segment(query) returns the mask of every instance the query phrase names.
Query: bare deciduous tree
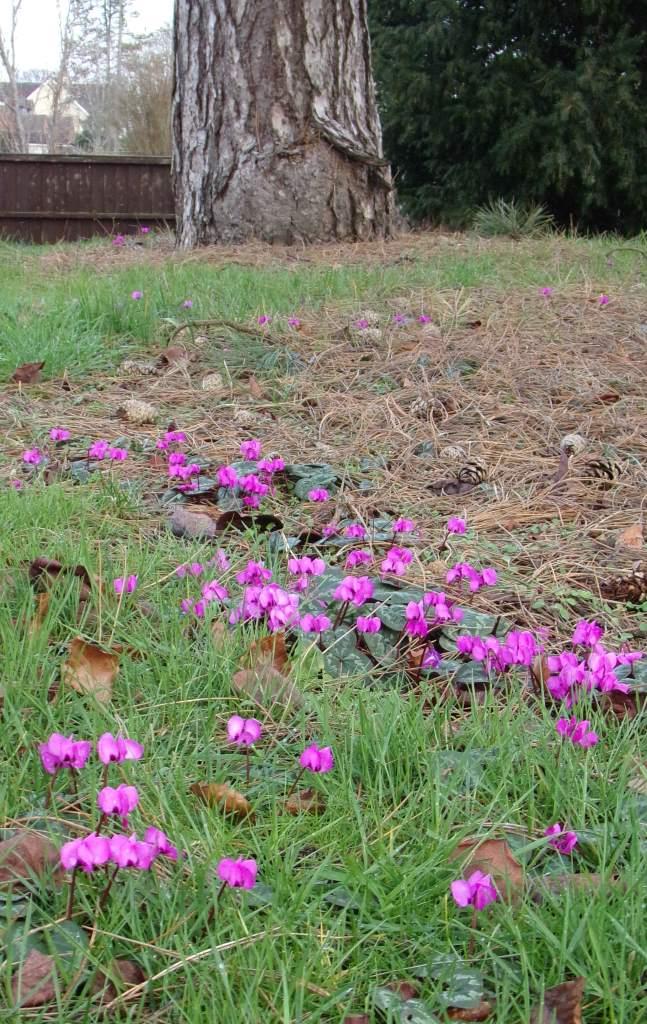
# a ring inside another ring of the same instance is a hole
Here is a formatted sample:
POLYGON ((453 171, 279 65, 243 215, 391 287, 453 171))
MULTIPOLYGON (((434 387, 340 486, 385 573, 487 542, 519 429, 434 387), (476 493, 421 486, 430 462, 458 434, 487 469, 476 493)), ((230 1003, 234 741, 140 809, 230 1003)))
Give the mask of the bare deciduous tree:
POLYGON ((14 149, 20 152, 25 150, 25 138, 18 86, 15 39, 22 0, 12 0, 10 12, 9 28, 5 36, 0 26, 0 65, 7 76, 9 88, 9 101, 5 103, 9 116, 8 122, 3 131, 7 148, 14 149))

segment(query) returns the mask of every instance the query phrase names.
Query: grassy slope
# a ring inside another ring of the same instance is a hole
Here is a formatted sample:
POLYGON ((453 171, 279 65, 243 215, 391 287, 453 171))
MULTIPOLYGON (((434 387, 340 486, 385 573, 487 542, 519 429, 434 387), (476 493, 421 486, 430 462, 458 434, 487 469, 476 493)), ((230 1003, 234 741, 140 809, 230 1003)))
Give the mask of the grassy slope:
MULTIPOLYGON (((8 822, 37 810, 45 793, 34 745, 55 729, 85 737, 118 730, 145 743, 147 757, 124 774, 141 789, 142 809, 133 820, 159 825, 187 852, 187 860, 156 878, 124 878, 101 920, 89 961, 103 966, 116 956, 133 957, 150 976, 168 970, 152 987, 156 1021, 340 1022, 346 1012, 368 1009, 375 984, 405 978, 440 954, 468 951, 470 912, 456 910, 447 895, 456 871, 447 858, 459 839, 517 825, 528 847, 554 820, 564 821, 582 835, 576 870, 601 873, 602 881, 592 894, 572 887, 537 904, 527 897, 514 908, 499 904, 483 915, 471 957, 497 996, 497 1022, 525 1021, 542 987, 582 973, 587 977, 584 1018, 588 1024, 633 1024, 641 1018, 645 941, 641 885, 644 879, 636 816, 638 798, 627 790, 645 720, 603 722, 601 743, 589 753, 566 744, 558 755, 552 718, 511 694, 507 706, 492 700, 466 714, 449 705, 430 708, 395 691, 368 690, 361 680, 323 683, 302 663, 296 677, 306 696, 306 710, 293 722, 275 722, 255 760, 250 797, 258 813, 255 824, 232 825, 187 794, 193 780, 243 781, 242 763, 223 744, 224 725, 230 713, 255 710, 232 696, 230 678, 243 648, 240 636, 216 648, 205 636, 187 637, 176 610, 187 584, 168 577, 175 563, 205 554, 199 546, 152 534, 141 506, 107 484, 79 489, 61 485, 31 490, 28 496, 0 491, 0 563, 9 567, 0 615, 4 699, 0 815, 8 822), (41 631, 29 635, 23 626, 34 606, 23 565, 40 553, 83 564, 107 580, 126 571, 140 573, 140 590, 158 609, 154 620, 106 598, 90 634, 131 644, 143 658, 123 658, 112 704, 99 710, 68 691, 49 704, 46 689, 57 676, 65 642, 74 634, 72 594, 60 587, 41 631), (322 818, 287 818, 276 803, 292 782, 294 760, 307 736, 333 744, 337 769, 318 781, 329 805, 322 818), (208 870, 223 855, 257 857, 262 882, 272 889, 272 904, 260 908, 227 892, 210 930, 204 924, 214 885, 208 870), (253 937, 253 942, 218 952, 216 946, 253 937), (617 871, 623 887, 608 882, 617 871)), ((354 310, 417 287, 445 289, 544 284, 579 276, 618 285, 636 272, 628 257, 604 270, 604 243, 572 242, 569 261, 541 243, 520 249, 468 252, 401 268, 265 270, 188 266, 35 279, 7 267, 5 286, 16 322, 6 335, 2 372, 20 361, 48 356, 48 372, 88 373, 115 364, 127 348, 156 340, 158 316, 173 312, 187 294, 195 300, 197 315, 248 316, 338 304, 354 310), (143 288, 147 303, 129 305, 128 291, 143 288)), ((62 987, 57 1010, 34 1011, 33 1020, 99 1020, 62 987)), ((539 845, 523 854, 542 871, 559 869, 559 858, 539 845)), ((37 926, 61 913, 61 899, 40 895, 37 926)), ((426 981, 421 993, 442 1020, 437 982, 426 981)), ((93 766, 82 776, 89 807, 99 774, 93 766)), ((134 1004, 128 1020, 151 1020, 151 1010, 134 1004)), ((90 883, 81 880, 82 906, 91 912, 90 883)))

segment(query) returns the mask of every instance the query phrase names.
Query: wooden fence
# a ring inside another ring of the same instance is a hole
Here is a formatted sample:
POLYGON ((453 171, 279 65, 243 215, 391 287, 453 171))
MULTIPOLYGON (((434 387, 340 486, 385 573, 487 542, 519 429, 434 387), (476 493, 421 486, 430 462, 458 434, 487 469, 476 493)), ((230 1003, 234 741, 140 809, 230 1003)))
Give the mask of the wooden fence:
POLYGON ((160 157, 36 155, 0 154, 0 236, 28 242, 51 243, 63 240, 71 241, 119 232, 132 233, 140 225, 173 226, 175 221, 169 159, 160 157))

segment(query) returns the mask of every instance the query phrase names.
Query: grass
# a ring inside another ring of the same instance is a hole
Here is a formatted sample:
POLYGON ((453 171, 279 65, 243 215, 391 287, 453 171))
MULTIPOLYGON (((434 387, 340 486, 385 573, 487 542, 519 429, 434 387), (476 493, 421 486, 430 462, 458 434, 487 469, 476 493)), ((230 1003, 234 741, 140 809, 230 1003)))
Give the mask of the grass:
MULTIPOLYGON (((47 830, 56 843, 91 828, 100 768, 93 759, 80 775, 82 806, 66 805, 62 779, 55 808, 43 823, 46 781, 35 747, 53 731, 96 739, 104 730, 136 738, 146 746, 142 762, 125 764, 122 774, 142 795, 132 825, 161 827, 187 855, 176 864, 159 860, 152 875, 123 872, 104 911, 96 917, 96 881, 80 878, 74 929, 61 928, 65 895, 46 874, 18 910, 0 901, 0 928, 7 962, 20 960, 35 940, 58 953, 56 994, 47 1006, 24 1011, 12 1005, 9 969, 0 976, 2 1021, 98 1022, 104 1015, 88 991, 89 977, 119 957, 136 961, 148 981, 121 1006, 123 1020, 199 1024, 203 1021, 340 1024, 351 1012, 376 1022, 375 989, 392 982, 419 979, 421 1023, 443 1020, 451 968, 438 979, 429 968, 444 955, 482 974, 486 994, 497 999, 490 1021, 526 1021, 545 988, 582 974, 587 978, 582 1017, 589 1024, 634 1024, 641 1019, 647 938, 644 923, 644 797, 632 787, 644 748, 644 716, 616 719, 585 698, 577 714, 592 719, 601 741, 589 751, 556 740, 554 711, 531 696, 521 671, 504 691, 486 691, 483 704, 433 700, 433 684, 418 690, 399 677, 387 681, 325 676, 303 640, 292 654, 293 676, 306 701, 301 711, 265 713, 234 692, 231 680, 253 636, 241 627, 214 641, 207 625, 190 630, 178 612, 179 600, 200 586, 172 574, 177 563, 209 558, 214 546, 172 538, 157 500, 161 477, 146 466, 145 437, 158 429, 132 430, 130 463, 75 487, 68 478, 30 484, 21 492, 0 488, 0 563, 4 568, 0 622, 2 685, 0 812, 5 829, 32 822, 47 830), (517 902, 498 902, 480 915, 474 932, 469 911, 454 907, 448 886, 461 872, 450 856, 462 838, 506 837, 530 882, 517 902), (95 642, 124 645, 111 702, 105 706, 58 683, 69 640, 80 633, 95 642), (35 601, 26 565, 40 555, 83 566, 104 585, 84 623, 76 624, 77 585, 70 575, 58 579, 42 626, 34 628, 35 601), (335 770, 314 780, 327 805, 322 816, 287 815, 281 805, 295 777, 298 754, 309 741, 333 746, 335 770), (206 921, 216 893, 213 867, 222 856, 257 858, 260 886, 250 893, 225 891, 211 925, 206 921), (248 794, 256 820, 236 823, 189 792, 192 783, 225 780, 248 794), (266 735, 254 754, 250 788, 245 786, 243 757, 225 743, 225 723, 232 712, 262 717, 266 735), (563 821, 581 837, 572 861, 547 848, 541 833, 555 821, 563 821), (570 883, 533 899, 533 878, 572 873, 597 876, 587 886, 570 883), (118 603, 110 580, 134 572, 140 577, 136 594, 118 603)), ((138 268, 37 271, 42 256, 12 249, 7 308, 14 321, 2 354, 6 372, 23 359, 47 358, 48 377, 67 371, 80 379, 69 397, 52 383, 34 386, 40 401, 6 390, 4 412, 11 426, 2 472, 15 475, 16 450, 44 437, 44 424, 69 421, 79 436, 112 436, 130 429, 113 421, 102 371, 113 371, 124 355, 160 343, 161 320, 191 295, 196 316, 251 319, 262 312, 322 317, 327 346, 339 321, 409 294, 430 309, 433 297, 474 303, 485 288, 494 308, 512 292, 548 282, 589 292, 639 289, 641 268, 626 255, 607 268, 604 241, 560 240, 486 246, 472 239, 455 239, 454 246, 414 255, 414 264, 252 268, 145 262, 138 268), (95 405, 77 424, 71 398, 89 385, 97 388, 95 405), (135 286, 146 294, 141 305, 127 299, 135 286)), ((571 526, 556 519, 537 525, 471 533, 460 552, 475 563, 496 565, 502 583, 479 607, 499 613, 497 593, 518 593, 524 612, 552 629, 551 650, 570 631, 582 605, 607 624, 611 643, 640 644, 640 616, 578 588, 563 552, 590 542, 587 523, 571 526)), ((217 464, 235 459, 237 440, 257 430, 271 448, 285 429, 285 457, 304 451, 321 456, 286 396, 297 382, 288 375, 271 377, 274 397, 246 403, 257 412, 268 404, 275 418, 264 425, 222 427, 203 391, 151 394, 192 430, 197 452, 217 464)), ((427 545, 419 554, 433 568, 441 524, 450 508, 476 518, 493 495, 438 499, 432 512, 400 486, 398 511, 425 522, 427 545)), ((222 542, 233 560, 227 584, 248 557, 261 555, 285 578, 285 562, 260 535, 226 535, 222 542)), ((616 488, 610 512, 633 516, 632 491, 616 488)), ((337 456, 342 467, 359 461, 342 430, 337 456)), ((305 522, 305 508, 290 500, 280 513, 292 524, 305 522)), ((372 455, 390 451, 386 433, 366 438, 372 455)), ((372 384, 370 363, 357 378, 365 392, 372 384)), ((478 405, 478 376, 464 384, 478 405)), ((439 429, 434 423, 422 425, 414 441, 439 429)), ((524 482, 515 468, 513 488, 520 493, 524 482)), ((452 444, 468 428, 460 420, 452 444)), ((367 501, 385 501, 379 489, 367 501)))

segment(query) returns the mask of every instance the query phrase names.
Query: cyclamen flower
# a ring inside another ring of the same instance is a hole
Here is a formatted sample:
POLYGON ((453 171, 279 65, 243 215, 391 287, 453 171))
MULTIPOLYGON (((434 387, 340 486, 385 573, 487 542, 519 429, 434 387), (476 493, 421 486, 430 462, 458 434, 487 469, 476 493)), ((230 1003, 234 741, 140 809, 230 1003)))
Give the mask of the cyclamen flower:
POLYGON ((228 600, 229 594, 227 588, 222 585, 217 581, 213 580, 204 584, 201 591, 203 597, 205 601, 210 602, 218 601, 221 602, 228 600))
POLYGON ((367 329, 370 325, 368 320, 364 318, 360 318, 354 322, 354 326, 356 329, 363 330, 367 329))
POLYGON ((336 588, 333 594, 334 600, 347 601, 358 607, 362 605, 373 596, 374 588, 373 581, 368 577, 359 577, 349 576, 344 578, 336 588))
POLYGON ((91 444, 88 450, 88 457, 103 460, 106 456, 110 448, 109 442, 103 439, 99 439, 91 444))
POLYGON ((121 234, 117 234, 112 241, 113 246, 119 247, 124 245, 126 241, 125 236, 121 234))
POLYGON ((157 849, 155 845, 138 840, 135 833, 129 836, 121 835, 112 836, 109 840, 110 860, 118 867, 122 869, 133 868, 141 870, 148 870, 157 856, 157 849))
POLYGON ((139 795, 136 787, 121 784, 115 788, 107 786, 101 789, 97 797, 97 805, 104 815, 118 815, 121 819, 122 827, 128 827, 128 814, 137 807, 139 800, 139 795))
POLYGON ((217 877, 226 885, 233 888, 251 889, 256 885, 257 869, 257 862, 253 859, 239 859, 235 860, 228 858, 222 858, 217 867, 217 877))
POLYGON ((304 556, 300 558, 292 558, 288 560, 288 569, 291 574, 296 575, 300 574, 307 575, 320 576, 324 574, 327 566, 322 558, 312 558, 308 556, 304 556))
POLYGON ((24 463, 34 465, 39 465, 43 460, 44 456, 38 448, 24 450, 22 457, 24 463))
POLYGON ((71 736, 67 737, 56 732, 51 734, 47 741, 39 746, 39 753, 44 770, 49 774, 53 775, 62 767, 79 770, 83 768, 92 750, 92 743, 88 741, 77 741, 71 736))
POLYGON ((409 533, 414 532, 416 528, 414 523, 412 520, 404 518, 398 518, 393 522, 392 527, 394 533, 409 533))
POLYGON ((344 528, 344 536, 351 539, 364 539, 367 533, 365 527, 359 523, 353 523, 344 528))
POLYGON ((238 481, 238 476, 236 471, 233 467, 227 466, 223 466, 218 469, 216 475, 218 482, 221 487, 233 487, 237 485, 238 481))
POLYGON ((601 294, 598 299, 598 303, 601 307, 605 306, 609 304, 610 300, 609 296, 605 294, 601 294))
POLYGON ((305 633, 322 633, 331 628, 332 624, 331 620, 327 616, 322 614, 318 615, 314 615, 310 613, 306 613, 299 619, 299 627, 305 633))
POLYGON ((298 617, 298 609, 299 599, 297 595, 289 593, 276 584, 270 584, 262 586, 250 586, 246 588, 241 605, 230 614, 229 621, 233 625, 240 621, 265 618, 270 631, 275 631, 293 623, 298 617))
POLYGON ((373 557, 370 552, 364 551, 359 548, 348 553, 346 557, 345 564, 345 568, 354 568, 360 565, 369 564, 373 561, 373 557))
POLYGON ((143 292, 139 290, 135 290, 131 292, 131 299, 135 301, 140 301, 143 297, 143 292))
POLYGON ((262 729, 261 723, 254 718, 245 719, 237 715, 232 715, 227 722, 227 734, 230 741, 239 745, 248 746, 258 741, 261 735, 262 729))
POLYGON ((545 829, 544 836, 549 837, 554 837, 549 840, 549 844, 554 847, 557 851, 565 855, 570 854, 578 842, 578 837, 576 833, 571 831, 564 831, 563 827, 560 823, 557 823, 545 829))
POLYGON ((176 861, 179 855, 177 847, 171 844, 169 839, 164 832, 154 827, 148 827, 143 836, 144 843, 152 846, 155 850, 157 855, 164 856, 172 860, 176 861))
POLYGON ((448 533, 460 535, 465 534, 467 527, 466 522, 464 519, 457 517, 450 517, 447 522, 446 528, 448 533))
POLYGON ((272 318, 267 315, 262 315, 257 318, 257 323, 261 326, 267 325, 272 322, 272 318))
POLYGON ((355 629, 360 633, 376 633, 380 631, 382 623, 378 616, 373 616, 363 617, 361 616, 356 619, 355 629))
POLYGON ((490 875, 477 870, 472 873, 466 880, 455 880, 450 886, 452 897, 457 906, 464 907, 471 905, 477 910, 481 910, 498 899, 498 893, 490 875))
POLYGON ((107 456, 110 460, 115 461, 125 461, 128 457, 128 451, 123 448, 110 446, 107 451, 107 456))
POLYGON ((394 547, 387 551, 386 556, 381 563, 381 569, 383 573, 392 573, 398 576, 405 575, 406 567, 413 561, 413 554, 410 550, 398 547, 394 547))
POLYGON ((568 738, 574 743, 586 748, 593 746, 600 740, 595 731, 589 729, 590 723, 587 719, 579 721, 573 715, 570 719, 564 718, 560 718, 556 724, 556 730, 558 734, 564 738, 568 738))
POLYGON ((553 292, 553 288, 546 286, 540 289, 540 293, 543 297, 548 298, 552 296, 553 292))
POLYGON ((223 549, 218 549, 213 557, 209 560, 208 564, 216 567, 224 572, 228 571, 231 567, 229 559, 226 553, 223 549))
POLYGON ((417 318, 418 323, 423 324, 427 324, 432 322, 432 318, 429 316, 424 314, 420 314, 417 318))
POLYGON ((399 325, 406 325, 409 318, 403 314, 399 313, 393 315, 392 320, 394 324, 399 325))
POLYGON ((170 472, 170 467, 181 466, 185 464, 187 459, 187 455, 183 452, 171 452, 168 457, 169 467, 170 472))
POLYGON ((576 625, 572 638, 573 645, 580 645, 592 647, 600 641, 605 630, 595 621, 580 620, 576 625))
POLYGON ((265 567, 263 562, 248 561, 246 568, 236 574, 236 580, 241 584, 260 585, 271 579, 272 575, 272 571, 265 567))
POLYGON ((271 475, 281 472, 285 469, 285 460, 279 457, 268 460, 264 459, 258 461, 257 466, 258 470, 271 475))
POLYGON ((170 430, 164 433, 164 440, 169 443, 182 443, 186 441, 186 436, 185 432, 178 430, 170 430))
POLYGON ((70 841, 64 844, 60 851, 60 864, 66 870, 74 870, 79 868, 88 873, 106 864, 110 858, 110 844, 107 838, 93 833, 85 837, 70 841))
POLYGON ((261 481, 259 477, 255 474, 248 474, 248 475, 239 479, 238 484, 241 490, 242 490, 248 494, 263 496, 267 494, 269 490, 269 486, 261 481))
POLYGON ((146 235, 146 234, 150 233, 150 227, 146 226, 141 226, 139 230, 142 235, 146 235))
POLYGON ((246 460, 253 461, 259 459, 261 452, 261 442, 256 439, 251 439, 240 443, 240 452, 246 460))
POLYGON ((425 637, 428 632, 428 625, 426 620, 425 611, 421 602, 409 602, 406 607, 405 612, 405 630, 410 636, 425 637))
POLYGON ((143 755, 144 749, 141 744, 131 739, 122 737, 116 737, 109 733, 103 733, 97 742, 97 755, 100 761, 105 765, 112 763, 120 763, 126 760, 139 760, 143 755))
POLYGON ((182 301, 182 308, 189 310, 193 308, 193 301, 189 299, 182 301))
POLYGON ((136 589, 138 581, 138 577, 135 573, 125 578, 115 578, 113 582, 114 591, 119 597, 125 593, 130 594, 136 589))
POLYGON ((333 536, 336 536, 338 532, 338 524, 334 523, 330 523, 324 525, 321 530, 323 537, 327 539, 333 536))
POLYGON ((423 593, 422 606, 426 609, 433 606, 434 612, 433 624, 452 621, 459 622, 463 619, 463 611, 450 600, 444 592, 431 591, 423 593))
POLYGON ((469 583, 469 589, 473 592, 477 591, 484 585, 492 586, 496 584, 497 580, 497 576, 496 571, 492 568, 486 568, 480 572, 468 563, 457 563, 446 573, 446 580, 449 585, 457 580, 467 580, 469 583))
POLYGON ((51 429, 49 435, 51 439, 56 442, 63 442, 69 440, 71 436, 71 433, 67 428, 56 427, 51 429))
POLYGON ((330 771, 334 768, 334 759, 332 751, 330 747, 319 748, 316 744, 312 744, 304 750, 300 756, 299 763, 302 768, 318 773, 326 773, 330 771))
POLYGON ((295 328, 299 328, 302 322, 299 318, 295 317, 290 317, 287 322, 289 326, 295 328))
POLYGON ((328 490, 324 488, 313 488, 308 492, 307 496, 310 501, 315 502, 324 502, 328 500, 330 496, 328 490))

